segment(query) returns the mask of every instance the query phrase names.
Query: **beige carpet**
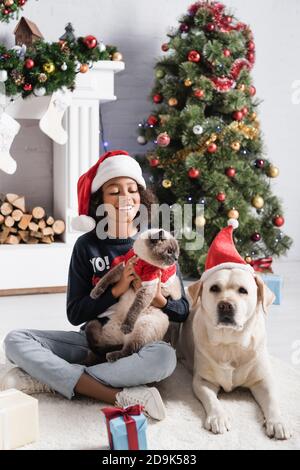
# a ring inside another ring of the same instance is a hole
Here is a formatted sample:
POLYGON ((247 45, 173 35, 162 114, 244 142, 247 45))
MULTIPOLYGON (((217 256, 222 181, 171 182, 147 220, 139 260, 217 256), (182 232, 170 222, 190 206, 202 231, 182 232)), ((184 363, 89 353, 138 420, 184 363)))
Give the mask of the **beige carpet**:
MULTIPOLYGON (((233 423, 232 430, 225 435, 214 435, 203 429, 204 412, 200 402, 194 397, 191 387, 191 375, 179 364, 174 374, 168 379, 161 383, 159 387, 167 408, 167 418, 161 422, 149 421, 147 436, 149 449, 156 450, 160 449, 167 450, 222 449, 271 449, 275 450, 300 449, 300 375, 286 364, 274 358, 273 363, 274 372, 278 382, 280 395, 280 401, 283 414, 290 423, 294 431, 293 438, 288 441, 277 441, 271 440, 265 436, 262 424, 262 416, 260 410, 250 394, 246 391, 239 390, 229 394, 222 393, 221 399, 232 418, 233 423)), ((104 418, 100 410, 105 405, 91 400, 78 398, 70 402, 58 395, 54 396, 45 394, 36 396, 39 401, 40 431, 40 438, 38 442, 27 446, 22 449, 77 449, 81 450, 108 449, 108 443, 104 418)), ((0 357, 0 367, 3 371, 3 353, 0 357)))

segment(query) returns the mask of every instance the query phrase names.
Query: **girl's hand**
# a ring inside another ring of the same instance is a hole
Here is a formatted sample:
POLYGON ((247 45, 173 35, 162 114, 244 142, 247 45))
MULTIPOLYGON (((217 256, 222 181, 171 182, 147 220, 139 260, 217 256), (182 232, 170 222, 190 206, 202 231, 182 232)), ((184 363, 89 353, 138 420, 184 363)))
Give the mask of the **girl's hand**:
POLYGON ((158 308, 162 308, 166 306, 167 302, 167 300, 163 295, 161 291, 161 271, 159 274, 159 280, 156 294, 151 304, 153 306, 158 308))
POLYGON ((134 256, 128 260, 125 266, 124 270, 120 279, 113 287, 112 289, 112 293, 114 297, 118 298, 126 292, 134 279, 136 279, 136 275, 134 269, 134 264, 137 260, 137 256, 134 256))

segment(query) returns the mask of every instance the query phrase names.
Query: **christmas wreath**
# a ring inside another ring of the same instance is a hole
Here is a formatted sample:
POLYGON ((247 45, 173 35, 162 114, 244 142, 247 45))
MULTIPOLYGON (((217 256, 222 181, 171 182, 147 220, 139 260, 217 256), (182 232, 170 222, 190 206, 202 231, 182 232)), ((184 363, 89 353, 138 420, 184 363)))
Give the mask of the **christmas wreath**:
POLYGON ((13 19, 18 18, 18 15, 23 6, 26 4, 27 0, 0 0, 0 22, 8 22, 13 19))
POLYGON ((50 95, 61 88, 65 87, 73 91, 75 87, 75 81, 77 73, 85 73, 92 67, 94 62, 101 60, 113 60, 118 61, 122 60, 122 56, 117 50, 116 46, 106 46, 102 43, 98 43, 97 39, 93 36, 89 36, 76 38, 72 37, 68 39, 62 38, 57 42, 52 43, 48 43, 42 40, 37 40, 31 47, 21 46, 16 46, 9 50, 0 44, 0 82, 4 83, 6 96, 14 96, 20 94, 25 98, 33 94, 38 96, 50 95))

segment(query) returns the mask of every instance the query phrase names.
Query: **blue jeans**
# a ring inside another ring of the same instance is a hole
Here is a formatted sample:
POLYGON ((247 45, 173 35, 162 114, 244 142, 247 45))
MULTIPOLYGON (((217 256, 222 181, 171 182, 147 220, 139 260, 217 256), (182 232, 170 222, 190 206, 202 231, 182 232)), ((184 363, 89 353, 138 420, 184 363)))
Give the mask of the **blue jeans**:
POLYGON ((172 374, 176 366, 176 353, 170 344, 160 341, 149 344, 142 348, 139 352, 112 363, 107 362, 89 367, 82 365, 89 349, 84 331, 51 331, 29 330, 14 330, 5 337, 4 345, 7 358, 35 378, 69 399, 74 396, 74 389, 81 375, 85 372, 103 384, 115 388, 131 387, 160 381, 172 374))

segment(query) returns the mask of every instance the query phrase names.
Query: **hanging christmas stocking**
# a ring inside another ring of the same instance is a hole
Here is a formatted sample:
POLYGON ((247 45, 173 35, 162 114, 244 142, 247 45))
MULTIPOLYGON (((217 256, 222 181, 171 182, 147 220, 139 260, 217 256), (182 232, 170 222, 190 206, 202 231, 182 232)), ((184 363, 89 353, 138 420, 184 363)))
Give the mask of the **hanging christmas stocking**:
POLYGON ((21 127, 19 123, 14 119, 6 113, 0 111, 0 169, 9 174, 14 174, 17 168, 17 164, 10 154, 10 149, 13 141, 15 137, 18 133, 21 127))
POLYGON ((40 129, 54 141, 61 145, 65 145, 68 139, 68 134, 62 126, 62 120, 66 110, 70 106, 72 99, 71 93, 68 89, 64 88, 59 90, 53 94, 48 108, 45 114, 40 121, 39 125, 40 129))

